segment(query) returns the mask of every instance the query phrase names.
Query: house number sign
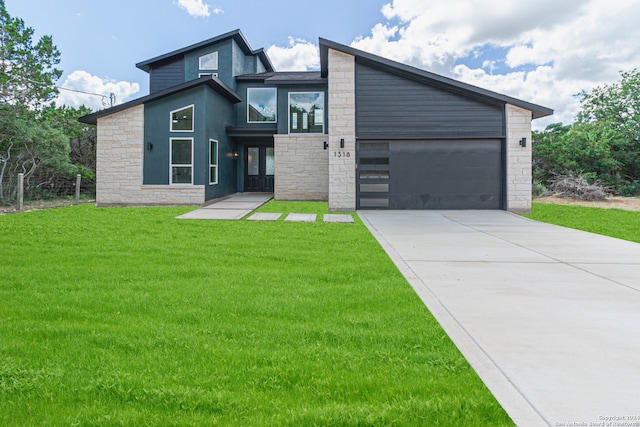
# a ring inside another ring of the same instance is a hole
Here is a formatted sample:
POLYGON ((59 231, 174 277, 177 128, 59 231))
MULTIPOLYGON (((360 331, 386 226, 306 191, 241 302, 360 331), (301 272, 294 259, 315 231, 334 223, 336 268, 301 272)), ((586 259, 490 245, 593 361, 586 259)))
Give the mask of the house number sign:
POLYGON ((346 157, 351 157, 351 152, 347 151, 335 151, 334 153, 334 157, 339 157, 337 158, 346 157))

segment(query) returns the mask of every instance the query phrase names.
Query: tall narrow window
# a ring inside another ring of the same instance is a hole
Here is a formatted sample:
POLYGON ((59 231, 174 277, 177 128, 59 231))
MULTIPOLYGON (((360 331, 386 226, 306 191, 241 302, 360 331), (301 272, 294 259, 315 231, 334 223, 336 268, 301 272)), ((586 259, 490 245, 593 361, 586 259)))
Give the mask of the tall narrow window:
POLYGON ((293 93, 289 93, 289 133, 324 133, 324 92, 315 92, 293 93))
POLYGON ((247 107, 248 105, 247 118, 248 123, 255 123, 260 122, 275 123, 277 120, 277 88, 247 88, 247 107))
POLYGON ((193 184, 193 138, 187 138, 181 139, 177 138, 170 138, 170 174, 171 184, 193 184))
POLYGON ((176 110, 170 112, 170 118, 171 122, 170 126, 170 130, 176 132, 176 131, 189 132, 193 131, 194 125, 193 119, 194 113, 194 106, 193 105, 176 110))
POLYGON ((210 158, 209 167, 209 184, 218 184, 218 141, 211 139, 210 142, 210 147, 209 160, 210 158))

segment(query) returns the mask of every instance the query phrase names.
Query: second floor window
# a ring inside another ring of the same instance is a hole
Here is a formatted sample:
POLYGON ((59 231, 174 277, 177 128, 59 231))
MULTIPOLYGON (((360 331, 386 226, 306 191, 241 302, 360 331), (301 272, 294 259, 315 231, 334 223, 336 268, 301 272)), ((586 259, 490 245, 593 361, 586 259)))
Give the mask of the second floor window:
POLYGON ((247 91, 247 103, 248 107, 247 116, 247 121, 250 123, 256 123, 260 122, 275 123, 277 120, 277 88, 249 88, 247 91))
POLYGON ((199 57, 199 70, 218 70, 218 53, 217 51, 199 57))

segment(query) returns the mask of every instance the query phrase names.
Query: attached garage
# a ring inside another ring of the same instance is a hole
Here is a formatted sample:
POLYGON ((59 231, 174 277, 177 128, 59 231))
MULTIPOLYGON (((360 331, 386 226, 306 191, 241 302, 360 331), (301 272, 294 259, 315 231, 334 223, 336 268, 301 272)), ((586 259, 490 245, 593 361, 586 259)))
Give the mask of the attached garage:
POLYGON ((508 159, 507 146, 507 109, 505 101, 449 79, 407 67, 360 55, 355 58, 356 209, 508 209, 507 188, 508 159))
POLYGON ((504 209, 504 168, 503 141, 499 139, 461 139, 459 140, 402 140, 380 141, 357 141, 357 165, 358 169, 356 191, 357 209, 504 209))

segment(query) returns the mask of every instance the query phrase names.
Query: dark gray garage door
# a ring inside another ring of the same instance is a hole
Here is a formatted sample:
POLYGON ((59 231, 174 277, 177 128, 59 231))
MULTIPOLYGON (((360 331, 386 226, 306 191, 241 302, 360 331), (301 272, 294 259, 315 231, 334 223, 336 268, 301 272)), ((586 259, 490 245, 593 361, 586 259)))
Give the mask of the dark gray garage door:
POLYGON ((498 139, 486 140, 373 141, 359 141, 357 148, 358 171, 357 176, 357 207, 364 209, 370 208, 383 209, 503 209, 503 167, 502 142, 498 139))

